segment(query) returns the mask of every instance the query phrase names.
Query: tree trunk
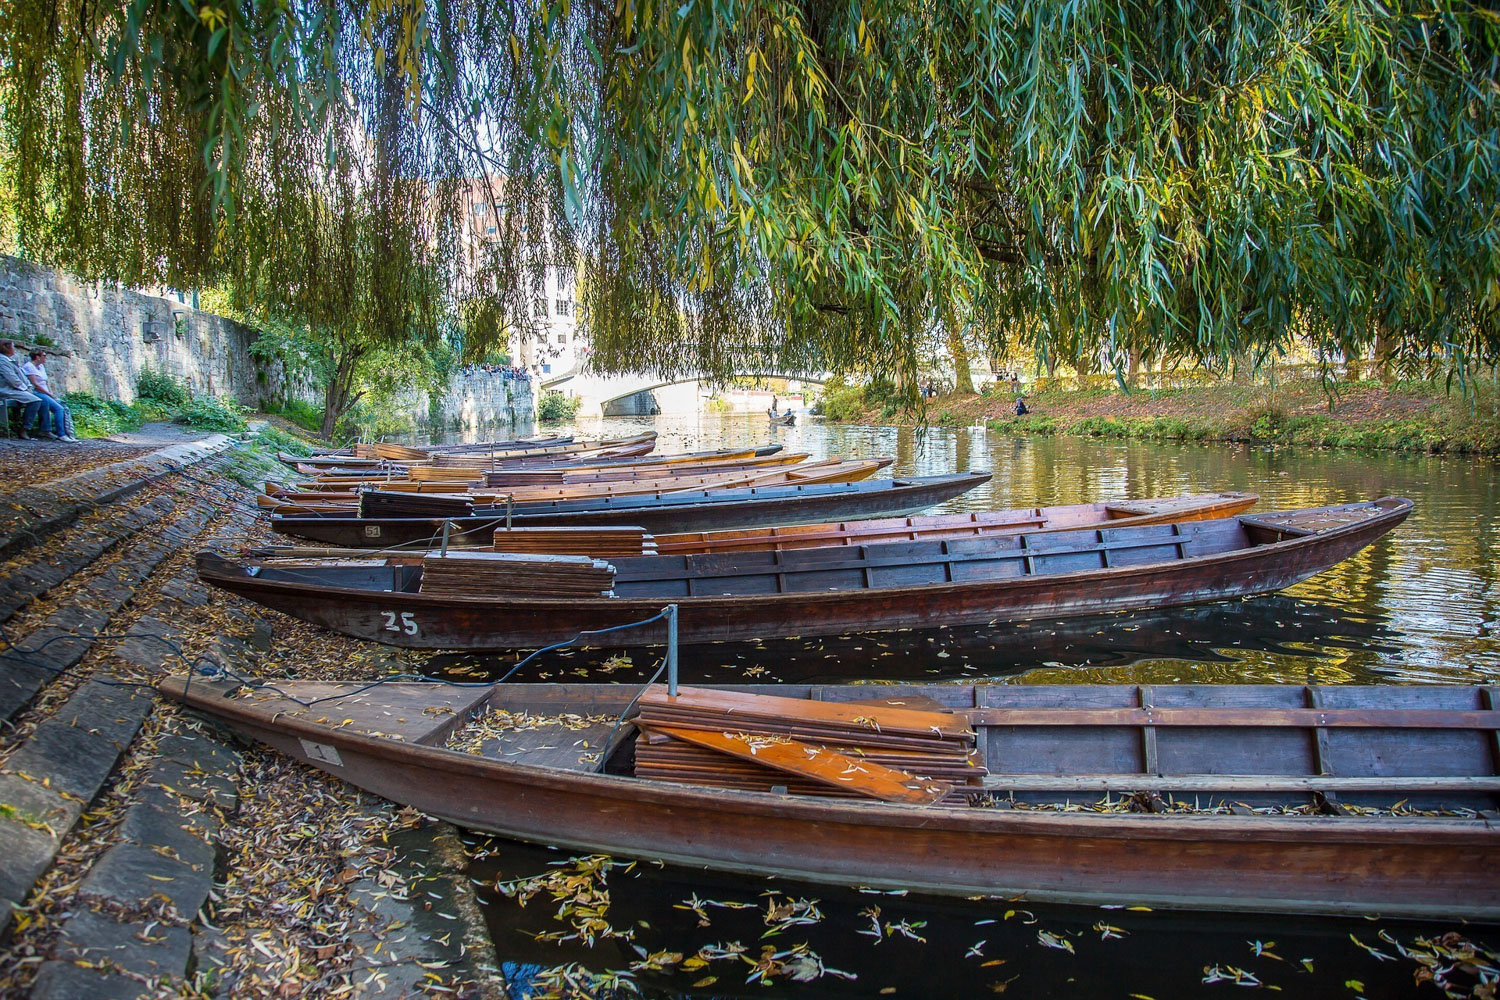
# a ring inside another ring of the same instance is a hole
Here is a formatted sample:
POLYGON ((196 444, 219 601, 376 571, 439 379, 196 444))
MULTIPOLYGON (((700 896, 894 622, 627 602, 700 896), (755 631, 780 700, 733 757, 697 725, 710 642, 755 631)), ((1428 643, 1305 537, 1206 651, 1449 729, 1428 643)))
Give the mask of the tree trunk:
POLYGON ((358 361, 364 352, 364 348, 352 347, 335 353, 334 358, 333 372, 324 389, 324 410, 320 433, 325 439, 332 440, 339 421, 362 396, 363 392, 354 392, 354 385, 358 361))
POLYGON ((968 350, 961 333, 951 324, 946 338, 955 373, 954 392, 958 394, 975 394, 968 350))

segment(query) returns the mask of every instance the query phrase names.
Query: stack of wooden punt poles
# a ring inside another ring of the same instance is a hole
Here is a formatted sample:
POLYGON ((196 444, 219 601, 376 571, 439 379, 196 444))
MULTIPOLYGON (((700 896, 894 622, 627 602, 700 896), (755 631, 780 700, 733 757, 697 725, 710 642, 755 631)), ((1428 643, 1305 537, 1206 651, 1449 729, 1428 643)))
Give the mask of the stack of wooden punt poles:
POLYGON ((640 695, 635 770, 637 777, 764 792, 783 787, 787 793, 921 803, 966 801, 967 792, 982 788, 986 770, 975 744, 975 733, 966 720, 934 702, 917 697, 840 703, 685 687, 674 696, 655 685, 640 695))
POLYGON ((597 527, 562 527, 500 528, 494 532, 493 551, 497 552, 588 556, 603 559, 657 554, 655 542, 642 528, 630 526, 601 526, 597 527))
POLYGON ((561 597, 566 596, 591 597, 607 596, 612 589, 615 571, 609 562, 582 556, 538 555, 473 551, 451 551, 446 553, 430 553, 422 559, 421 593, 454 597, 491 597, 496 595, 561 597))

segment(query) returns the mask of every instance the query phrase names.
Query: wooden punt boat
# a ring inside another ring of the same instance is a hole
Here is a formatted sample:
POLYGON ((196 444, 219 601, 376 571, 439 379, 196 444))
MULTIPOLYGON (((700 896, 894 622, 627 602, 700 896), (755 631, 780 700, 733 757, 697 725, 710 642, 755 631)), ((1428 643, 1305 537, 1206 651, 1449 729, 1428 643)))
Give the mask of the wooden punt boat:
MULTIPOLYGON (((439 499, 465 499, 479 505, 604 497, 665 494, 675 491, 697 491, 807 484, 855 482, 866 479, 892 462, 890 458, 859 461, 825 460, 784 467, 760 468, 704 474, 617 481, 608 480, 556 485, 542 484, 497 489, 465 488, 460 484, 441 484, 432 490, 408 492, 427 495, 439 499)), ((260 506, 284 513, 287 508, 333 512, 343 509, 361 513, 368 498, 408 491, 369 490, 361 492, 312 492, 286 491, 274 498, 263 494, 256 499, 260 506)))
POLYGON ((1257 494, 1231 492, 1007 510, 969 512, 711 532, 681 532, 654 536, 658 554, 692 554, 771 550, 784 551, 833 545, 864 545, 888 542, 970 538, 1035 531, 1052 531, 1091 526, 1121 527, 1168 522, 1185 522, 1233 516, 1249 509, 1259 500, 1257 494))
MULTIPOLYGON (((689 471, 682 475, 666 474, 620 480, 585 480, 575 483, 538 483, 502 487, 463 486, 457 483, 436 484, 435 489, 394 491, 449 496, 467 496, 477 504, 503 504, 507 499, 518 503, 548 499, 574 499, 589 496, 632 496, 638 493, 665 493, 671 490, 716 490, 755 486, 779 486, 802 483, 859 483, 892 463, 892 459, 870 459, 854 462, 838 459, 828 459, 821 462, 803 462, 796 465, 723 469, 719 471, 689 471)), ((353 507, 359 503, 360 493, 311 493, 289 492, 287 498, 289 502, 315 501, 346 501, 353 507)))
POLYGON ((1500 920, 1500 826, 1476 811, 1495 809, 1500 791, 1497 689, 1444 686, 790 686, 647 690, 633 711, 634 687, 617 685, 331 684, 291 681, 236 692, 234 683, 176 677, 162 683, 164 693, 258 741, 378 795, 470 829, 571 849, 763 875, 958 895, 995 895, 1069 904, 1480 920, 1500 920), (933 777, 949 746, 968 751, 956 778, 933 777), (776 766, 744 759, 751 733, 784 733, 761 742, 776 766), (894 788, 882 759, 911 760, 894 788), (844 750, 873 748, 856 763, 844 750), (616 718, 632 716, 610 740, 616 718))
POLYGON ((799 464, 811 460, 807 453, 783 453, 761 455, 746 451, 709 453, 705 456, 677 456, 612 464, 542 466, 510 469, 488 470, 459 467, 414 466, 403 469, 390 469, 364 475, 337 475, 321 474, 310 480, 280 489, 305 492, 347 492, 369 484, 385 489, 432 491, 458 486, 503 487, 549 483, 557 484, 598 481, 625 481, 655 477, 700 475, 718 471, 736 471, 799 464))
POLYGON ((496 450, 524 449, 572 444, 576 439, 571 435, 549 435, 547 436, 499 441, 428 445, 425 449, 429 454, 475 452, 485 452, 496 450))
MULTIPOLYGON (((1254 493, 1222 493, 1006 510, 969 512, 711 532, 686 532, 643 536, 658 554, 686 554, 799 549, 833 545, 856 545, 889 542, 986 537, 999 534, 1076 529, 1089 526, 1121 527, 1177 521, 1184 522, 1233 516, 1249 509, 1259 500, 1254 493)), ((398 550, 271 547, 251 551, 256 556, 287 558, 378 558, 419 561, 427 550, 398 550)), ((590 531, 611 532, 618 530, 614 525, 597 529, 568 528, 564 531, 576 534, 572 541, 591 542, 590 531)), ((555 548, 556 554, 573 554, 571 549, 555 548)), ((496 540, 507 534, 506 529, 496 529, 496 540)), ((519 537, 532 528, 512 529, 519 537)))
POLYGON ((591 441, 575 441, 571 437, 537 441, 496 442, 494 447, 477 446, 472 450, 437 447, 429 449, 384 443, 357 444, 351 452, 301 456, 277 453, 283 463, 296 467, 358 469, 418 463, 444 462, 482 464, 493 462, 519 462, 587 455, 626 458, 648 454, 654 447, 657 433, 653 431, 627 438, 591 441))
POLYGON ((770 424, 780 426, 793 426, 795 423, 796 415, 794 411, 789 411, 779 414, 774 411, 768 411, 768 416, 770 424))
MULTIPOLYGON (((508 513, 514 525, 638 525, 651 532, 706 530, 788 524, 916 513, 953 498, 991 479, 985 472, 853 482, 711 491, 680 491, 651 495, 515 504, 508 513)), ((324 514, 271 514, 271 526, 278 532, 330 545, 375 548, 422 543, 440 537, 447 523, 451 543, 488 546, 494 530, 507 523, 507 509, 499 507, 464 517, 363 518, 324 514)))
POLYGON ((772 457, 782 450, 782 445, 768 445, 749 449, 732 450, 728 449, 646 457, 601 457, 593 455, 555 457, 546 461, 523 462, 502 459, 494 462, 492 469, 466 466, 405 465, 387 462, 373 467, 355 468, 299 466, 298 471, 322 481, 339 482, 383 481, 405 479, 473 481, 488 474, 527 472, 539 475, 556 472, 617 470, 713 462, 737 457, 758 461, 774 461, 772 457))
POLYGON ((506 459, 525 460, 592 453, 615 454, 630 451, 635 454, 646 454, 654 447, 657 432, 651 431, 625 438, 535 445, 500 449, 489 449, 483 452, 430 451, 395 445, 378 444, 356 446, 356 454, 362 457, 373 457, 399 461, 430 461, 438 464, 449 462, 456 464, 467 462, 482 464, 506 459), (643 445, 650 445, 643 451, 635 451, 643 445))
MULTIPOLYGON (((1322 572, 1359 551, 1401 523, 1412 508, 1409 500, 1388 498, 1370 502, 1195 522, 998 535, 991 537, 723 554, 645 556, 612 560, 615 572, 611 596, 547 596, 542 587, 525 597, 457 597, 421 593, 421 566, 329 563, 315 566, 236 565, 212 553, 199 553, 198 570, 202 580, 285 613, 355 637, 415 648, 486 650, 540 647, 592 631, 648 618, 669 602, 679 607, 678 637, 683 643, 958 626, 1173 606, 1274 592, 1322 572), (393 614, 409 627, 391 629, 393 614)), ((666 626, 601 634, 590 643, 604 648, 664 641, 666 626)))

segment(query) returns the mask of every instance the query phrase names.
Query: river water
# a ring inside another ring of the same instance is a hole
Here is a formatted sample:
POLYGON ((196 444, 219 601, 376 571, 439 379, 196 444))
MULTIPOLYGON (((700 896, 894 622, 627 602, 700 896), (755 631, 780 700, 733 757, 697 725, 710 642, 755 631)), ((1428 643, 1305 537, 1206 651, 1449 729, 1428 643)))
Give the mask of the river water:
MULTIPOLYGON (((662 453, 777 442, 816 457, 893 457, 897 476, 980 470, 994 473, 991 482, 936 509, 973 510, 1234 490, 1259 493, 1261 511, 1405 495, 1415 510, 1402 527, 1336 568, 1273 597, 1095 619, 821 641, 716 645, 683 650, 685 680, 987 680, 1014 683, 1496 683, 1500 676, 1500 594, 1497 589, 1499 467, 1492 461, 1418 455, 1036 437, 1008 438, 974 428, 825 425, 811 417, 790 428, 769 428, 763 416, 707 414, 608 419, 569 428, 581 437, 618 436, 655 428, 662 453)), ((685 952, 738 940, 755 959, 803 944, 822 961, 822 974, 798 952, 770 963, 772 986, 761 986, 752 962, 739 957, 673 973, 641 968, 631 976, 650 995, 865 996, 1136 996, 1163 999, 1262 984, 1298 996, 1440 996, 1432 985, 1417 986, 1418 963, 1380 935, 1409 950, 1425 936, 1457 931, 1500 946, 1500 932, 1443 924, 1167 914, 919 898, 624 864, 577 874, 559 886, 608 885, 607 933, 591 946, 565 939, 572 927, 546 892, 528 908, 486 889, 482 892, 499 952, 521 993, 543 990, 540 969, 576 963, 596 975, 629 970, 644 950, 685 952), (798 900, 815 900, 816 918, 773 929, 798 900), (703 898, 747 907, 697 905, 703 898)), ((484 887, 546 872, 569 872, 564 855, 496 840, 475 839, 473 875, 484 887)), ((641 649, 625 669, 583 652, 550 657, 530 668, 534 680, 634 680, 655 667, 658 653, 641 649)), ((458 660, 461 669, 503 667, 505 662, 458 660)), ((1475 979, 1455 972, 1462 996, 1475 979)))

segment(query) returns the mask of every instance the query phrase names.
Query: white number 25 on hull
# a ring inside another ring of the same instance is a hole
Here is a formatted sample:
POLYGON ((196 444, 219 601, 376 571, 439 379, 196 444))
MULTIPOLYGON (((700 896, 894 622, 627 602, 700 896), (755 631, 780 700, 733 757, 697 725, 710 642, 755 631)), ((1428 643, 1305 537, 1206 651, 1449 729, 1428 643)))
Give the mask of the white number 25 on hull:
POLYGON ((413 613, 405 612, 398 613, 393 611, 380 611, 384 630, 403 633, 409 635, 415 635, 418 631, 418 626, 414 618, 413 613))

